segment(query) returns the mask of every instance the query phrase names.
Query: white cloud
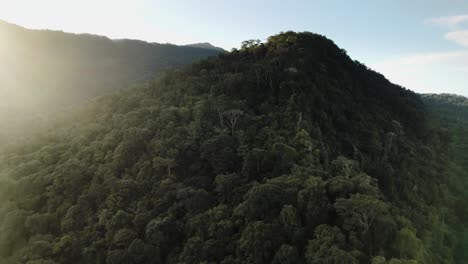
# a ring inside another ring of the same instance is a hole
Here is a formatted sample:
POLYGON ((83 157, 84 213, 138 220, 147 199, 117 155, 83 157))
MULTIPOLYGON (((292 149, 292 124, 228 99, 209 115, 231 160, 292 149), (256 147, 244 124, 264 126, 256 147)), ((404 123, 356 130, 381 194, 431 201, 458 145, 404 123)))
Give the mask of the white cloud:
POLYGON ((461 51, 439 52, 416 54, 410 54, 398 57, 392 58, 370 65, 370 67, 383 74, 391 81, 418 92, 425 93, 438 93, 447 92, 460 94, 468 96, 468 50, 459 50, 461 51))
POLYGON ((429 19, 424 22, 427 24, 431 24, 449 28, 453 29, 457 28, 463 24, 467 23, 468 25, 468 14, 464 14, 466 15, 448 16, 435 18, 429 19))
POLYGON ((450 32, 445 35, 445 38, 458 44, 465 47, 468 47, 468 30, 460 30, 458 31, 454 31, 450 32))
POLYGON ((446 28, 448 32, 444 36, 446 40, 456 43, 464 48, 459 50, 410 54, 400 56, 386 59, 370 66, 385 75, 391 81, 418 92, 425 93, 438 93, 449 92, 468 96, 468 14, 464 15, 450 16, 434 18, 426 20, 425 23, 446 28))
POLYGON ((468 50, 459 50, 461 51, 437 52, 424 53, 416 54, 412 54, 388 60, 385 62, 390 62, 397 63, 408 66, 416 66, 432 64, 440 65, 457 66, 464 65, 468 66, 468 50))

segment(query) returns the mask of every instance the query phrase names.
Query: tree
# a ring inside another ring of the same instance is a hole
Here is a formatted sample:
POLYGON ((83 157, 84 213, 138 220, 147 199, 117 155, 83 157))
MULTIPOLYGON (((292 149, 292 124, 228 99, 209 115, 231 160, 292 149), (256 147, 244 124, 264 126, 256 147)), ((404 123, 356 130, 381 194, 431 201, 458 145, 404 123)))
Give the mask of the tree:
POLYGON ((304 183, 305 187, 298 192, 298 209, 301 211, 305 218, 304 223, 312 228, 312 231, 318 225, 326 222, 327 220, 330 204, 325 192, 325 183, 321 178, 317 177, 311 177, 304 183))
POLYGON ((220 175, 216 176, 214 183, 215 183, 215 190, 221 198, 220 200, 227 203, 231 202, 234 191, 234 190, 240 183, 240 177, 236 174, 229 174, 227 175, 220 175))
POLYGON ((307 162, 312 162, 315 166, 319 164, 319 156, 320 151, 317 149, 312 140, 309 134, 306 130, 302 129, 300 129, 296 134, 294 138, 294 146, 302 155, 307 162))
POLYGON ((356 259, 357 252, 349 252, 343 249, 345 242, 345 237, 339 228, 326 225, 319 225, 314 232, 314 239, 309 241, 309 243, 306 249, 305 257, 308 264, 359 264, 357 257, 356 259))
POLYGON ((241 49, 247 49, 251 48, 256 47, 261 43, 261 41, 257 39, 250 39, 252 40, 247 40, 242 42, 241 47, 241 49))
POLYGON ((414 260, 408 260, 402 259, 404 260, 393 258, 387 261, 385 257, 379 256, 377 256, 372 259, 372 264, 418 264, 418 262, 414 260))
POLYGON ((293 229, 301 226, 301 224, 299 216, 297 210, 294 206, 290 205, 284 205, 280 213, 280 220, 281 222, 290 233, 293 229))
POLYGON ((147 224, 146 229, 145 235, 147 243, 149 243, 154 246, 157 251, 161 253, 160 257, 163 258, 168 254, 170 249, 171 249, 175 246, 175 242, 178 241, 180 235, 176 224, 174 224, 174 220, 170 217, 159 217, 152 220, 147 224))
POLYGON ((183 250, 179 257, 180 262, 185 263, 202 263, 204 251, 203 253, 203 240, 198 237, 192 237, 187 240, 187 241, 184 246, 183 250))
POLYGON ((271 224, 267 224, 262 221, 256 221, 250 223, 244 230, 239 241, 239 249, 244 257, 245 261, 256 264, 265 263, 270 262, 273 257, 274 250, 277 244, 281 243, 280 239, 271 224))
POLYGON ((344 218, 345 225, 347 229, 351 230, 355 228, 362 231, 368 235, 369 239, 369 256, 372 256, 372 235, 370 231, 373 226, 374 221, 388 212, 388 205, 384 202, 372 196, 359 194, 353 194, 349 199, 340 198, 335 202, 334 206, 340 216, 344 218))
POLYGON ((264 184, 256 185, 251 188, 244 197, 245 200, 234 209, 235 214, 243 217, 248 221, 264 219, 267 219, 279 213, 282 207, 283 201, 283 195, 281 187, 275 184, 266 183, 264 184))
POLYGON ((220 123, 227 125, 231 130, 231 135, 234 135, 234 129, 236 126, 240 117, 242 116, 243 112, 242 110, 236 109, 230 109, 232 110, 227 110, 223 112, 219 112, 220 123))
POLYGON ((238 162, 240 161, 237 152, 237 148, 238 144, 237 140, 233 137, 228 135, 219 135, 215 136, 204 142, 200 148, 200 154, 202 159, 208 161, 211 166, 216 174, 225 174, 230 173, 234 171, 238 162))
POLYGON ((335 202, 334 206, 337 211, 341 216, 345 217, 348 222, 349 226, 355 226, 364 230, 368 231, 372 226, 377 217, 386 213, 388 208, 388 206, 382 201, 374 197, 366 195, 358 194, 354 194, 348 199, 339 199, 335 202))
POLYGON ((114 234, 112 244, 113 242, 114 247, 120 248, 124 248, 128 247, 133 240, 136 239, 137 235, 133 230, 129 229, 120 229, 114 234))
POLYGON ((170 158, 156 157, 154 157, 152 161, 155 168, 159 168, 161 167, 166 168, 168 176, 171 176, 171 169, 175 166, 175 162, 174 159, 170 158))
POLYGON ((73 259, 75 260, 79 260, 81 256, 80 252, 81 244, 79 238, 72 234, 68 235, 65 235, 60 238, 53 246, 52 251, 53 249, 53 255, 57 256, 57 259, 59 263, 69 262, 67 260, 73 259))
POLYGON ((417 259, 421 253, 422 247, 422 242, 417 237, 413 228, 404 227, 397 232, 395 239, 393 243, 393 248, 400 258, 411 259, 417 259))
POLYGON ((275 254, 272 264, 292 264, 299 263, 300 259, 300 257, 297 249, 293 246, 285 244, 283 244, 275 254))
POLYGON ((332 161, 332 165, 335 167, 337 174, 341 174, 347 178, 351 177, 354 170, 358 168, 358 163, 343 156, 339 156, 336 160, 332 161))
POLYGON ((67 211, 66 215, 63 218, 61 223, 61 227, 63 231, 70 231, 79 230, 83 227, 84 223, 85 218, 86 220, 84 209, 77 205, 74 206, 70 207, 67 211))
POLYGON ((248 152, 247 155, 244 155, 244 159, 243 164, 242 173, 250 179, 255 179, 261 176, 262 169, 262 165, 264 165, 266 153, 266 150, 258 148, 254 148, 248 152))

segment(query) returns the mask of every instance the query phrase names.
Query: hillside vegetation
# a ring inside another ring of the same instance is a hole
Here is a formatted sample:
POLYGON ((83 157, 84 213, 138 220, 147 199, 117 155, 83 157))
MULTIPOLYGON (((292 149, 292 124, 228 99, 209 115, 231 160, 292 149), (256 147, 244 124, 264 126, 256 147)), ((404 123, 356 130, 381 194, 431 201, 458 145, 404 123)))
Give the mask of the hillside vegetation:
POLYGON ((456 252, 460 246, 459 227, 468 221, 466 207, 458 189, 464 181, 464 171, 451 159, 453 139, 447 130, 439 129, 420 96, 391 83, 381 75, 352 59, 329 39, 316 34, 287 32, 269 38, 267 42, 245 41, 240 49, 169 72, 147 84, 103 97, 89 104, 49 131, 25 144, 9 148, 0 158, 0 263, 123 263, 298 263, 317 264, 392 263, 452 263, 461 256, 456 252))
POLYGON ((461 264, 467 262, 468 258, 468 253, 466 249, 468 248, 468 228, 466 220, 468 216, 466 208, 466 201, 468 201, 468 194, 466 191, 468 188, 467 174, 468 170, 468 101, 467 97, 449 94, 429 94, 423 96, 423 100, 438 118, 440 127, 451 135, 451 142, 450 146, 451 154, 450 159, 453 161, 464 176, 462 180, 457 182, 457 185, 451 189, 456 189, 457 196, 456 205, 459 219, 465 219, 460 225, 455 227, 459 242, 456 249, 456 257, 454 263, 461 264))
POLYGON ((0 123, 2 127, 0 134, 0 142, 10 140, 8 136, 12 134, 16 137, 24 131, 43 127, 50 116, 64 111, 75 105, 80 104, 89 99, 135 84, 150 80, 157 74, 165 70, 189 63, 219 53, 215 50, 202 48, 177 46, 168 44, 149 43, 135 40, 112 40, 105 37, 86 34, 71 34, 58 31, 40 30, 30 30, 0 21, 0 123))

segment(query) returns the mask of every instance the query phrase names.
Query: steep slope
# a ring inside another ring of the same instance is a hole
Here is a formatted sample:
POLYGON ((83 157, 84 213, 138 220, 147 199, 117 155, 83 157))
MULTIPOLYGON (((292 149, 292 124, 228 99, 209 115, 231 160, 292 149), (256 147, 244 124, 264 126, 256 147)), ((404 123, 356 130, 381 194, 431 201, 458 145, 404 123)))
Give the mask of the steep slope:
POLYGON ((0 109, 2 113, 0 117, 3 133, 9 128, 17 133, 26 128, 18 124, 29 125, 34 121, 54 112, 59 112, 72 105, 78 104, 88 99, 138 83, 149 80, 156 74, 164 70, 192 62, 218 53, 218 51, 191 47, 181 47, 173 45, 152 43, 134 40, 112 40, 105 37, 84 34, 78 35, 55 31, 41 30, 30 30, 0 21, 0 109))
POLYGON ((3 202, 0 209, 0 256, 3 263, 349 263, 452 263, 457 241, 453 228, 463 219, 454 212, 456 198, 449 187, 461 176, 453 171, 444 143, 449 139, 444 132, 432 127, 431 119, 419 95, 392 84, 381 75, 352 60, 330 40, 316 34, 287 32, 269 38, 268 43, 245 42, 243 48, 167 73, 148 85, 101 98, 45 134, 27 144, 10 148, 0 159, 0 197, 3 202))

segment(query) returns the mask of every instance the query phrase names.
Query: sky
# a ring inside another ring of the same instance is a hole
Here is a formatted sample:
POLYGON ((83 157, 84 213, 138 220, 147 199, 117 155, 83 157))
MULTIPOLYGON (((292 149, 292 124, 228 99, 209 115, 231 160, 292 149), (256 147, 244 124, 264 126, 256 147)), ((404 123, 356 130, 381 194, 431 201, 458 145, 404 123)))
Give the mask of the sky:
POLYGON ((29 28, 62 30, 67 32, 99 34, 114 38, 126 38, 146 40, 152 42, 182 44, 208 42, 228 50, 234 47, 239 47, 241 42, 248 39, 260 39, 265 41, 268 36, 287 30, 315 32, 326 36, 345 49, 352 58, 383 74, 391 81, 419 93, 454 93, 468 96, 468 0, 309 0, 197 0, 4 0, 0 0, 0 19, 29 28))

